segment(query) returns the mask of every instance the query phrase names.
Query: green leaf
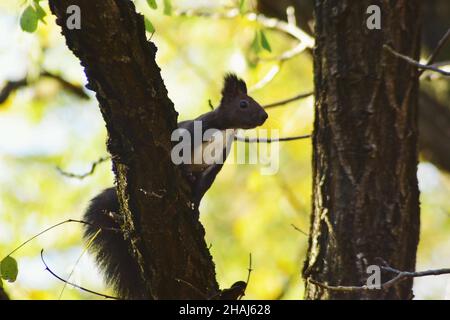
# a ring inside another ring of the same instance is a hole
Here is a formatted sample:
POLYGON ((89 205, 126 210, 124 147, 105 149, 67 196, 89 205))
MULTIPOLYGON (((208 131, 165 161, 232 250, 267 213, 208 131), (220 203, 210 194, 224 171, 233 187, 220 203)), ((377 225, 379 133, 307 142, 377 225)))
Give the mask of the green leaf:
POLYGON ((269 42, 263 30, 260 31, 261 39, 261 44, 262 48, 263 48, 269 52, 272 52, 272 50, 269 42))
POLYGON ((171 0, 164 0, 164 14, 170 16, 172 13, 172 5, 171 0))
POLYGON ((34 5, 35 9, 38 19, 39 20, 43 22, 44 24, 46 23, 44 19, 44 18, 47 14, 40 4, 39 3, 39 2, 35 0, 35 1, 34 5))
POLYGON ((145 20, 145 27, 146 31, 150 33, 154 33, 155 31, 155 29, 151 21, 147 18, 143 19, 145 20))
POLYGON ((150 8, 155 9, 157 9, 157 5, 156 0, 147 0, 147 2, 150 7, 150 8))
POLYGON ((16 260, 10 256, 5 257, 0 263, 0 269, 1 277, 6 280, 10 282, 14 282, 16 280, 18 273, 18 268, 16 260))
POLYGON ((29 32, 32 33, 37 29, 39 17, 38 14, 32 6, 28 6, 24 11, 21 16, 20 21, 20 25, 23 31, 29 32))
POLYGON ((258 54, 261 50, 260 42, 259 38, 260 38, 259 34, 256 30, 254 38, 251 45, 251 49, 254 53, 258 54))
POLYGON ((0 278, 0 288, 3 288, 3 281, 1 277, 0 278))

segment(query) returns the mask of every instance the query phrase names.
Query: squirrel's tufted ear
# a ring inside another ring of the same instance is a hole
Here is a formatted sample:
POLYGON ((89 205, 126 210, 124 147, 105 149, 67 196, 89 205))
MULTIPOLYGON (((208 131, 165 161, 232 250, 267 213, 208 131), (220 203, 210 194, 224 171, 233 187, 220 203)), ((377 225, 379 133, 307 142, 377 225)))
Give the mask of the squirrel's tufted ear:
POLYGON ((232 98, 239 94, 239 93, 243 94, 247 94, 247 87, 245 82, 234 74, 232 73, 227 73, 224 79, 224 85, 222 90, 222 94, 223 98, 232 98))

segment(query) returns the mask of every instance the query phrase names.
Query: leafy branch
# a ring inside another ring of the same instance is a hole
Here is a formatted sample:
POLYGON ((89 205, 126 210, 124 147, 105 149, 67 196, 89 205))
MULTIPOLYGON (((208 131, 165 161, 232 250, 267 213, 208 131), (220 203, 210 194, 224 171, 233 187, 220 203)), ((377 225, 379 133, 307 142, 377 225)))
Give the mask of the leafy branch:
POLYGON ((82 220, 68 219, 53 225, 38 233, 33 236, 22 243, 14 249, 0 261, 0 288, 2 284, 2 279, 11 282, 15 282, 19 271, 17 261, 11 256, 27 244, 38 237, 47 232, 62 225, 69 223, 76 223, 88 225, 93 226, 101 230, 105 230, 117 232, 121 232, 120 229, 104 227, 95 225, 89 222, 88 222, 82 220))

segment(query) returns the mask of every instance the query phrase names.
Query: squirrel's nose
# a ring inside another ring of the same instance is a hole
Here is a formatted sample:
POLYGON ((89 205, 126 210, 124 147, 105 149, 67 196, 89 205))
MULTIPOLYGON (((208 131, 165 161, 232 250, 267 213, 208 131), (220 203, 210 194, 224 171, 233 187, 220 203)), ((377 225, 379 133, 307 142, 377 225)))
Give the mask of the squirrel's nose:
POLYGON ((266 121, 268 117, 268 115, 264 110, 260 115, 260 119, 262 123, 266 121))

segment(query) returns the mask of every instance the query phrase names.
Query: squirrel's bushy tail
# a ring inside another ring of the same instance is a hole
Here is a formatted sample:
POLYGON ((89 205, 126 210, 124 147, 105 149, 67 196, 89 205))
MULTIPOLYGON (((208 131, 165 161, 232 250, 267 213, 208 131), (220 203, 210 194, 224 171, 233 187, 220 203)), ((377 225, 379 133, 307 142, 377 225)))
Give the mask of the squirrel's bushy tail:
POLYGON ((120 213, 118 200, 115 188, 108 188, 92 199, 90 204, 84 216, 84 220, 91 225, 86 225, 84 232, 84 238, 88 241, 97 233, 100 228, 103 228, 93 241, 89 250, 94 254, 99 267, 103 272, 106 283, 113 288, 120 298, 127 299, 146 299, 146 290, 141 278, 139 267, 137 262, 131 253, 131 247, 129 242, 124 238, 123 233, 119 231, 122 218, 122 214, 120 213), (116 230, 107 230, 112 228, 116 230))

